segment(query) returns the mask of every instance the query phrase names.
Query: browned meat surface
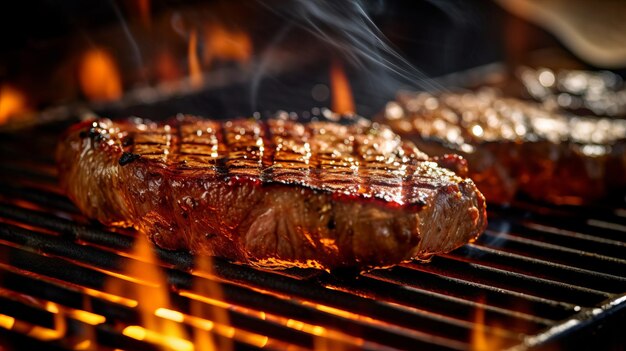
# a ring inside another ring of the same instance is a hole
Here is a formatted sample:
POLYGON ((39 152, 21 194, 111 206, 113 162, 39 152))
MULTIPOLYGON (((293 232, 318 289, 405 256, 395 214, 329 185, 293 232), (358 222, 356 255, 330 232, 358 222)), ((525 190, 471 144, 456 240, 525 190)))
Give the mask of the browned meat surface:
POLYGON ((539 200, 557 203, 581 204, 605 198, 609 195, 625 194, 626 188, 626 121, 606 118, 584 117, 570 117, 544 110, 538 105, 520 100, 500 97, 493 90, 485 90, 475 93, 443 93, 439 95, 424 93, 401 93, 397 100, 388 104, 384 114, 384 122, 404 138, 414 141, 421 150, 433 156, 456 152, 468 160, 470 176, 490 203, 509 203, 518 191, 539 200))
POLYGON ((485 200, 472 181, 436 164, 463 170, 461 157, 448 156, 432 161, 411 143, 403 141, 387 128, 357 118, 344 125, 328 121, 300 123, 284 117, 262 122, 250 119, 223 122, 182 117, 165 124, 157 124, 138 119, 116 122, 105 119, 81 123, 71 128, 57 150, 61 184, 78 207, 88 216, 108 225, 133 226, 148 235, 153 242, 166 249, 188 249, 194 253, 221 256, 237 261, 268 267, 296 266, 330 268, 345 266, 367 267, 389 265, 413 258, 425 259, 434 254, 450 251, 476 238, 486 227, 485 200))

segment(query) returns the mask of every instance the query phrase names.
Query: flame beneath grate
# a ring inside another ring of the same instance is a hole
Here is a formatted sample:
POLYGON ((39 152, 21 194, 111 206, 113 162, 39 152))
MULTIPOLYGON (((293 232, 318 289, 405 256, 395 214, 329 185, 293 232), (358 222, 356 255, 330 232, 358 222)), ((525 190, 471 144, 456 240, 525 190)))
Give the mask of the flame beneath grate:
POLYGON ((177 319, 171 317, 177 315, 171 309, 167 279, 158 264, 157 258, 152 245, 144 235, 138 235, 130 256, 135 258, 128 266, 124 267, 124 274, 115 276, 122 279, 109 280, 105 285, 105 290, 109 293, 120 296, 125 296, 137 302, 137 308, 139 312, 141 325, 131 325, 123 328, 123 334, 135 339, 163 346, 165 350, 193 351, 194 347, 189 338, 177 319))
MULTIPOLYGON (((217 301, 224 301, 224 297, 220 287, 216 281, 208 279, 196 279, 193 284, 194 292, 200 298, 191 300, 190 313, 194 316, 199 316, 206 321, 202 332, 196 333, 193 341, 200 351, 223 350, 228 351, 233 349, 232 339, 228 338, 219 341, 214 338, 211 332, 217 325, 221 332, 230 335, 236 331, 232 328, 229 328, 230 324, 229 318, 226 312, 230 305, 224 304, 219 308, 215 308, 213 304, 208 304, 201 302, 202 298, 217 301)), ((206 273, 211 274, 212 270, 212 262, 210 257, 198 257, 196 260, 196 270, 206 273)))
POLYGON ((471 351, 486 351, 503 349, 506 345, 502 343, 501 339, 489 337, 491 336, 487 333, 485 323, 485 312, 483 299, 479 299, 480 304, 477 307, 475 311, 474 328, 472 329, 471 340, 471 351))

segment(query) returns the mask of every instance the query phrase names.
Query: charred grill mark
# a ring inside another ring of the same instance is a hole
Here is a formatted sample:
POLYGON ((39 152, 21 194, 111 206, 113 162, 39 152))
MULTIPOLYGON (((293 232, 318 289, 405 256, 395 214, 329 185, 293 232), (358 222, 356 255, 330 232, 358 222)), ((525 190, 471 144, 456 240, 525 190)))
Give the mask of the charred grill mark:
MULTIPOLYGON (((370 144, 364 145, 361 140, 358 140, 358 137, 354 137, 354 135, 359 135, 359 133, 354 133, 349 133, 353 136, 351 146, 353 153, 358 161, 356 165, 359 183, 359 191, 366 192, 371 191, 371 177, 373 169, 370 167, 366 167, 370 164, 370 160, 368 158, 370 152, 373 151, 373 147, 370 144), (369 178, 369 182, 365 181, 369 178)), ((363 138, 367 138, 366 136, 363 138)))
MULTIPOLYGON (((311 144, 312 135, 311 137, 311 131, 308 127, 308 125, 303 125, 302 135, 304 154, 302 158, 302 163, 306 165, 307 172, 304 175, 303 181, 310 181, 311 177, 311 171, 316 169, 318 165, 314 156, 311 144)), ((315 186, 319 188, 319 179, 318 175, 315 179, 316 181, 315 186)))
POLYGON ((358 148, 357 136, 360 135, 358 126, 353 125, 348 127, 348 133, 344 135, 343 142, 348 141, 348 148, 349 156, 347 160, 349 165, 349 169, 356 178, 356 182, 358 185, 357 192, 367 193, 370 189, 367 179, 368 179, 368 170, 366 167, 362 167, 364 159, 364 156, 358 148))
POLYGON ((133 150, 136 153, 142 155, 163 155, 166 146, 162 132, 148 131, 138 131, 133 138, 134 139, 133 150))
POLYGON ((216 135, 216 129, 217 123, 210 121, 192 119, 179 121, 178 132, 179 146, 177 150, 179 166, 188 169, 202 169, 206 171, 219 172, 218 168, 218 160, 220 156, 218 152, 219 147, 216 135))
POLYGON ((227 139, 224 134, 225 134, 224 124, 229 122, 223 123, 218 123, 214 132, 217 139, 218 150, 224 150, 224 156, 217 159, 217 171, 225 177, 229 177, 230 171, 229 173, 228 164, 229 155, 228 152, 229 148, 229 144, 227 139))
MULTIPOLYGON (((261 122, 248 119, 228 122, 220 122, 190 118, 184 118, 169 127, 147 124, 148 130, 131 126, 125 130, 113 124, 117 131, 125 134, 118 141, 124 152, 118 160, 120 165, 126 165, 141 157, 147 161, 161 163, 172 170, 187 171, 199 170, 224 179, 234 179, 238 176, 260 183, 278 183, 302 186, 317 191, 329 191, 341 197, 360 197, 404 204, 424 205, 424 201, 432 191, 451 183, 452 174, 439 168, 416 149, 414 145, 389 137, 387 127, 359 124, 341 125, 323 122, 301 123, 289 120, 272 120, 261 122)), ((93 136, 102 133, 96 128, 91 128, 93 136)), ((82 136, 90 134, 89 129, 81 132, 82 136)), ((108 132, 110 126, 106 126, 100 130, 108 132)))
POLYGON ((129 152, 124 152, 118 161, 119 165, 124 166, 140 158, 140 155, 131 153, 129 152))
POLYGON ((312 171, 309 176, 310 184, 315 187, 322 188, 323 186, 321 175, 324 171, 322 163, 320 159, 321 157, 321 152, 318 145, 318 134, 313 128, 313 124, 306 124, 305 127, 305 133, 309 136, 310 154, 309 161, 309 165, 312 171))
POLYGON ((407 203, 411 203, 413 199, 409 198, 409 195, 415 192, 413 184, 411 180, 415 173, 417 168, 417 163, 420 162, 416 160, 410 155, 414 152, 408 145, 404 145, 403 149, 405 154, 407 155, 412 162, 405 162, 406 166, 407 166, 405 174, 402 178, 401 197, 403 202, 407 203))
POLYGON ((261 174, 263 167, 263 157, 265 150, 264 146, 263 133, 263 124, 256 122, 254 124, 252 138, 249 140, 254 143, 246 147, 246 151, 249 151, 250 156, 255 156, 256 158, 255 162, 257 163, 257 168, 261 174))
POLYGON ((272 134, 272 141, 274 149, 274 153, 272 167, 272 180, 276 182, 282 182, 286 181, 292 183, 308 184, 310 180, 309 178, 310 170, 309 160, 310 156, 310 149, 306 135, 304 125, 298 124, 289 124, 284 121, 277 121, 271 120, 266 123, 272 134))
POLYGON ((275 157, 277 145, 274 141, 274 135, 269 124, 270 123, 258 122, 261 128, 261 133, 260 137, 261 143, 261 149, 259 150, 260 154, 262 170, 261 175, 261 181, 266 182, 273 181, 273 166, 275 162, 274 156, 275 157))
POLYGON ((179 162, 184 161, 181 156, 180 150, 183 142, 182 133, 182 125, 181 127, 182 122, 179 122, 171 128, 175 130, 171 134, 170 147, 169 151, 174 161, 179 162))
POLYGON ((231 175, 252 175, 259 178, 262 167, 261 145, 262 141, 260 137, 261 129, 258 123, 247 120, 240 120, 233 122, 228 122, 224 124, 224 138, 229 145, 227 151, 228 155, 227 166, 231 175), (236 168, 237 172, 233 172, 236 168))
POLYGON ((172 141, 172 136, 171 131, 172 127, 166 124, 163 128, 163 133, 165 137, 165 146, 163 151, 165 162, 168 162, 170 159, 170 153, 172 141))

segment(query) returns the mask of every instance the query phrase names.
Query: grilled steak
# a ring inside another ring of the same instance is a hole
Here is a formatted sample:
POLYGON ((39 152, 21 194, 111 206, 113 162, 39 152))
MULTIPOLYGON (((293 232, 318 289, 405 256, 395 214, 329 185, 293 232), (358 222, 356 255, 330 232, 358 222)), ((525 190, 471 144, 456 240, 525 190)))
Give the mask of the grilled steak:
POLYGON ((626 187, 626 121, 606 118, 584 117, 573 117, 547 111, 536 104, 510 98, 503 98, 492 90, 483 90, 476 93, 443 93, 439 95, 424 93, 404 93, 399 95, 397 101, 388 103, 383 119, 396 133, 415 142, 418 147, 431 155, 440 155, 455 151, 468 160, 470 175, 490 203, 509 203, 517 192, 521 192, 533 198, 554 203, 580 204, 600 200, 610 194, 615 195, 624 194, 626 187))
POLYGON ((410 142, 404 142, 387 128, 362 119, 355 119, 343 124, 326 121, 299 123, 284 116, 263 122, 251 119, 222 122, 182 116, 164 125, 138 119, 116 122, 105 119, 81 123, 71 128, 57 150, 61 184, 78 207, 88 216, 108 225, 135 226, 160 247, 168 249, 187 249, 194 253, 226 257, 236 261, 268 267, 292 266, 330 268, 345 266, 368 267, 389 265, 413 258, 426 259, 434 254, 452 250, 476 238, 486 226, 485 200, 471 180, 460 176, 436 163, 462 170, 464 160, 457 156, 430 159, 410 142))

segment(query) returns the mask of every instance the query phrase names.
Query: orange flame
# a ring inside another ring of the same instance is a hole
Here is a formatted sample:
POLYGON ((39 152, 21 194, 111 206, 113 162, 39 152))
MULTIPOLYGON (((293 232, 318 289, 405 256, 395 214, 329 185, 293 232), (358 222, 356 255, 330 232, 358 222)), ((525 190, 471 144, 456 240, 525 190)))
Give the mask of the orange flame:
POLYGON ((25 96, 23 93, 9 85, 2 85, 0 88, 0 124, 4 123, 12 116, 22 113, 27 112, 28 109, 25 96))
POLYGON ((193 350, 193 344, 187 340, 186 334, 180 324, 169 318, 162 318, 159 311, 170 310, 169 291, 166 277, 158 266, 157 259, 152 249, 152 245, 145 236, 140 234, 136 240, 131 256, 141 260, 130 260, 130 264, 125 269, 126 275, 118 275, 122 279, 108 281, 105 286, 106 291, 118 295, 129 297, 138 302, 137 308, 141 318, 142 326, 131 325, 124 328, 123 334, 132 338, 143 340, 156 344, 162 345, 166 348, 181 350, 193 350), (132 284, 126 284, 125 280, 132 282, 132 284))
MULTIPOLYGON (((193 316, 201 316, 214 322, 220 325, 229 325, 229 318, 224 309, 216 308, 211 305, 205 304, 197 300, 192 300, 190 308, 193 316)), ((232 340, 221 338, 222 342, 217 345, 212 335, 208 332, 196 333, 194 342, 199 351, 206 351, 221 350, 228 351, 233 349, 232 340)), ((197 279, 194 283, 194 289, 197 294, 201 296, 219 301, 224 301, 221 288, 215 281, 207 279, 197 279)), ((211 274, 213 265, 212 266, 211 258, 203 256, 198 256, 196 263, 196 270, 202 271, 211 274)))
POLYGON ((198 56, 197 43, 197 33, 194 29, 190 34, 188 50, 188 57, 189 75, 190 83, 193 88, 198 88, 202 86, 203 82, 203 78, 199 60, 198 56))
POLYGON ((483 307, 479 305, 476 309, 475 313, 474 322, 475 324, 471 336, 471 350, 476 351, 485 351, 489 350, 489 343, 484 329, 485 317, 485 312, 483 307))
POLYGON ((121 97, 122 93, 122 87, 121 76, 118 68, 111 54, 102 49, 92 49, 84 54, 79 65, 79 82, 83 93, 89 100, 96 101, 108 101, 115 100, 121 97))
POLYGON ((479 298, 477 308, 476 306, 474 321, 475 324, 471 333, 470 348, 473 351, 484 351, 499 350, 503 348, 502 340, 493 335, 488 335, 485 325, 485 310, 483 306, 484 298, 479 298))
POLYGON ((226 28, 218 24, 212 24, 205 27, 204 36, 203 62, 208 65, 214 60, 228 60, 240 62, 247 62, 250 58, 252 54, 252 43, 249 35, 243 32, 226 28))
POLYGON ((349 82, 342 64, 338 60, 333 60, 331 64, 330 73, 332 97, 332 108, 334 112, 341 114, 353 114, 356 110, 349 82))

